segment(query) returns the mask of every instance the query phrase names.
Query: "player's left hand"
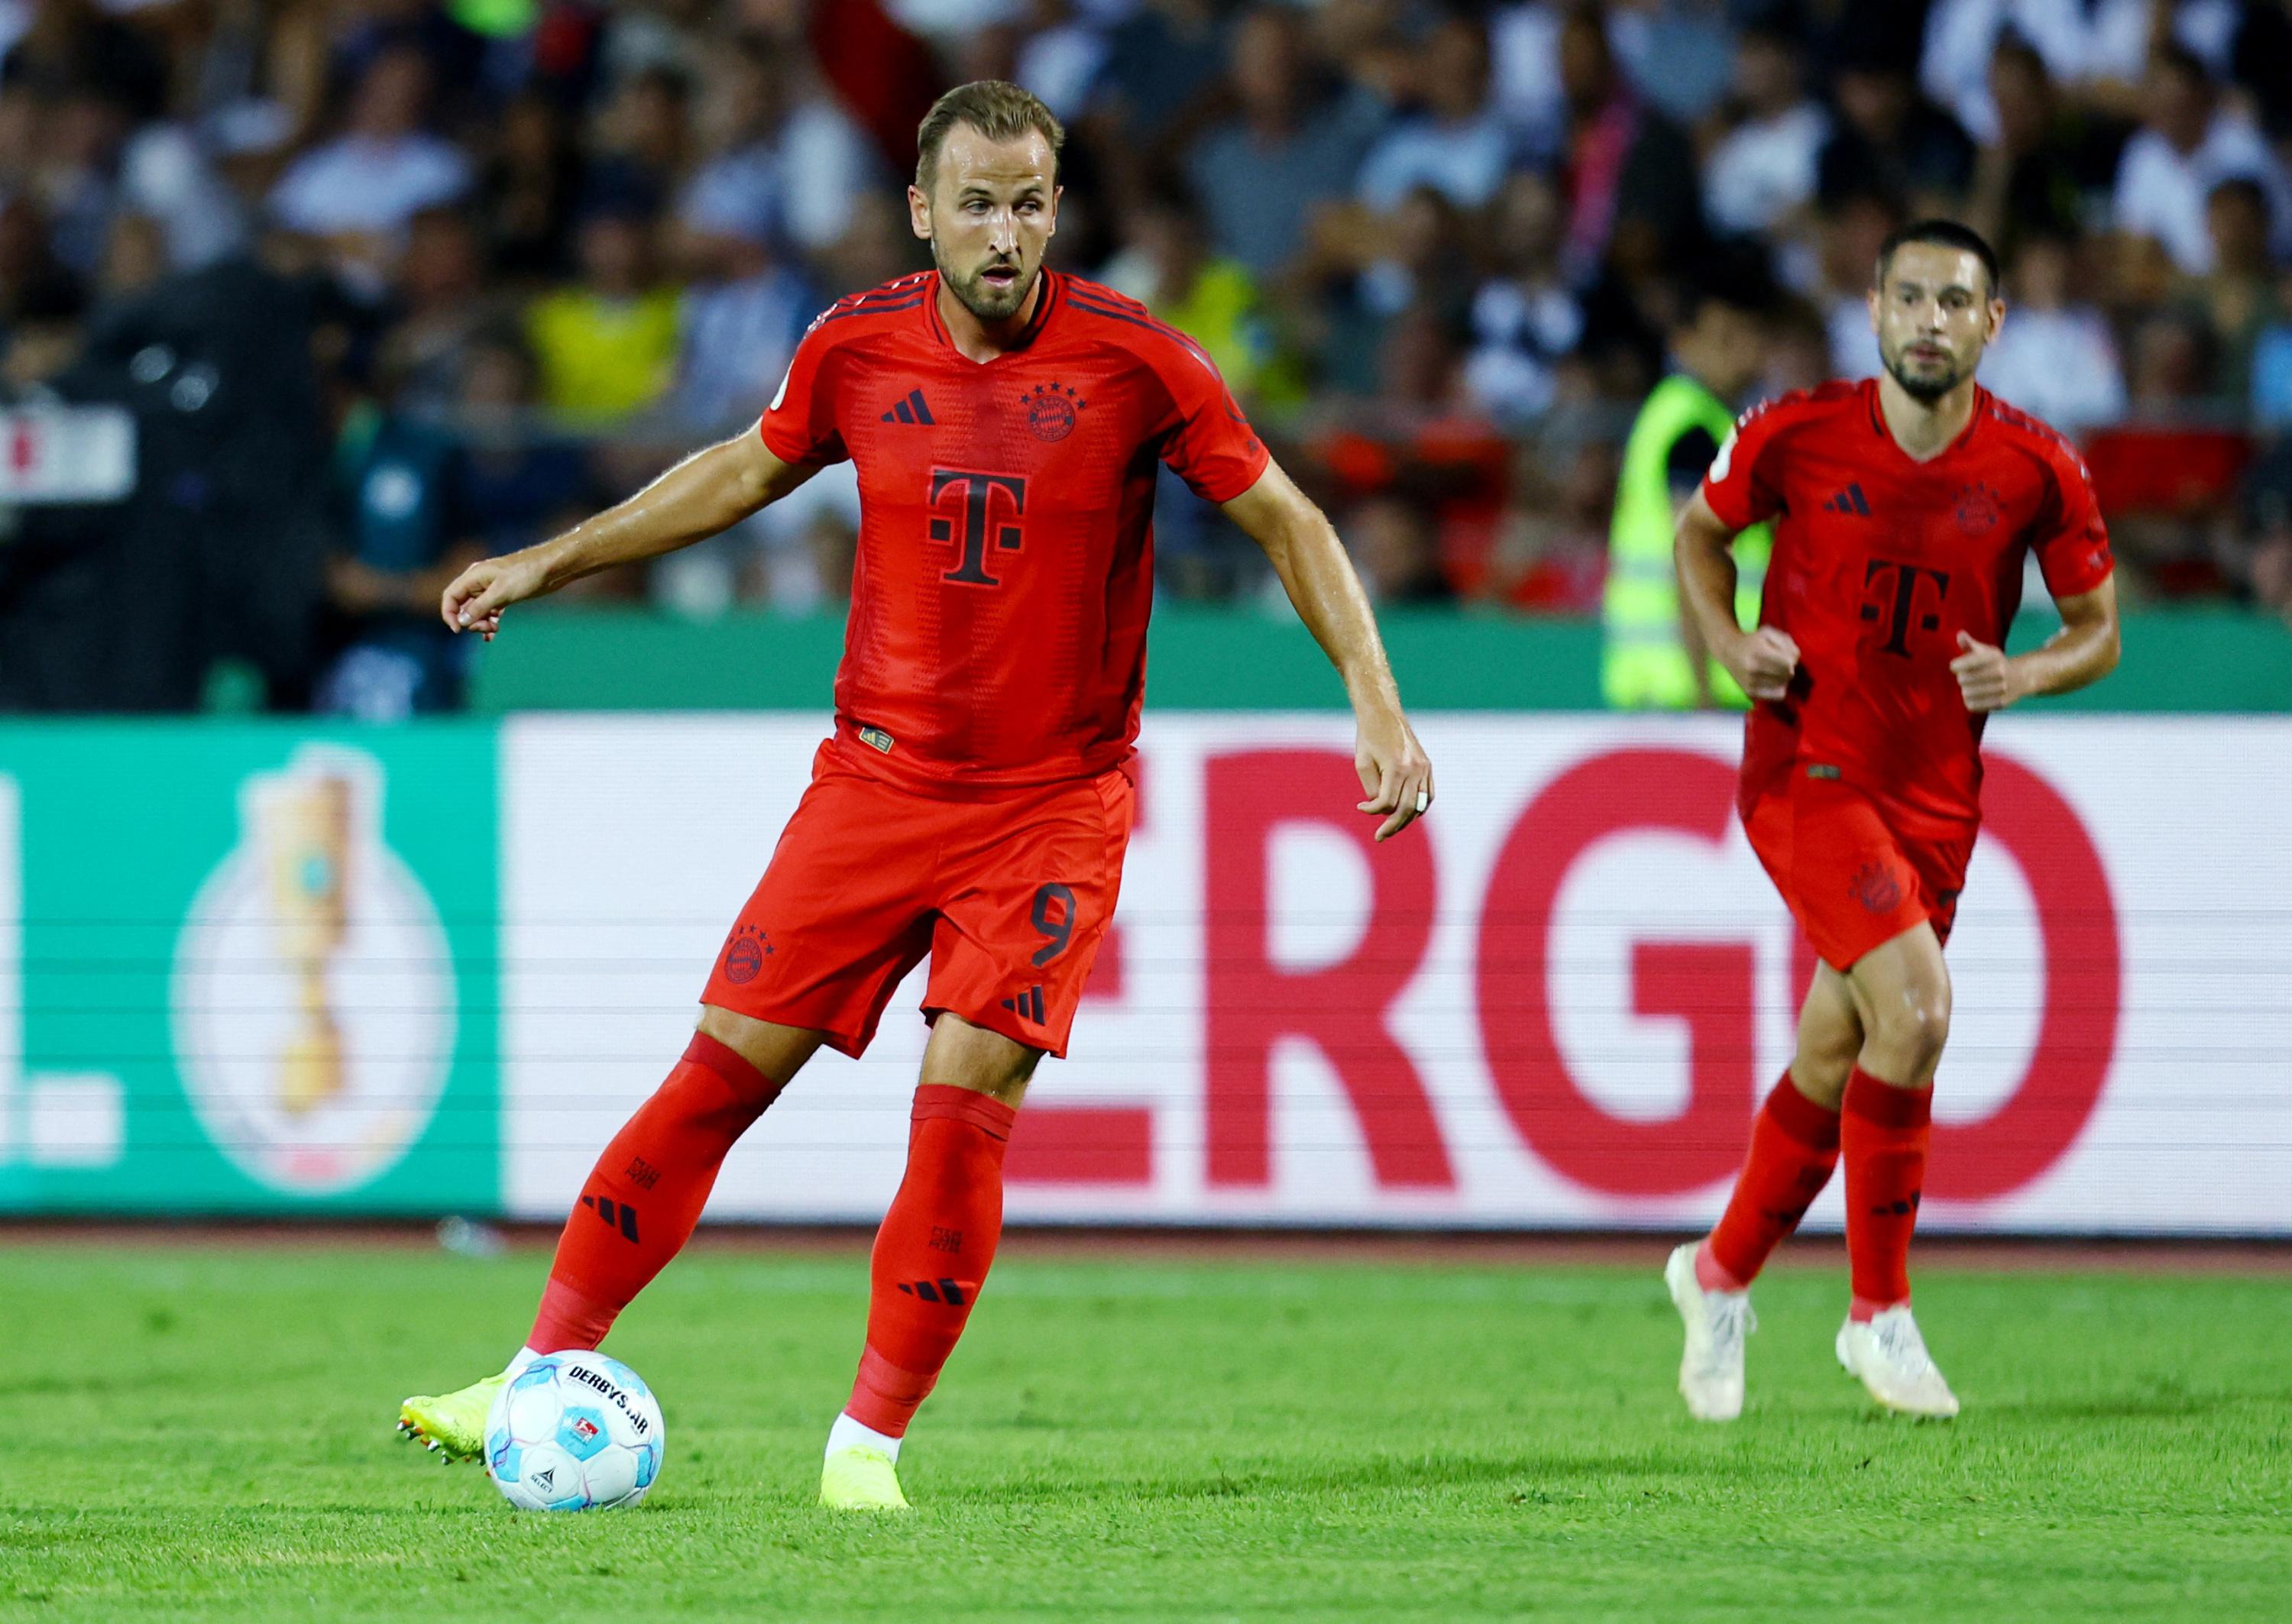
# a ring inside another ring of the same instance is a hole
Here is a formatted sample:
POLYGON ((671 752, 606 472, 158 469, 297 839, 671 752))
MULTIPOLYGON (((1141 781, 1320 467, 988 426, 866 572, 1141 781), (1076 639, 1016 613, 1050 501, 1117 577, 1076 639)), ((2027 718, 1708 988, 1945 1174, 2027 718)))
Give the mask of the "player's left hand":
POLYGON ((1358 717, 1356 768, 1367 799, 1357 805, 1360 811, 1384 817, 1374 838, 1380 842, 1399 832, 1429 809, 1433 794, 1431 763, 1405 716, 1397 711, 1378 710, 1358 717))
POLYGON ((1971 713, 1985 713, 2003 709, 2022 696, 2015 683, 2011 661, 2001 647, 1981 642, 1967 632, 1959 631, 1957 642, 1963 652, 1949 665, 1958 681, 1965 705, 1971 713))

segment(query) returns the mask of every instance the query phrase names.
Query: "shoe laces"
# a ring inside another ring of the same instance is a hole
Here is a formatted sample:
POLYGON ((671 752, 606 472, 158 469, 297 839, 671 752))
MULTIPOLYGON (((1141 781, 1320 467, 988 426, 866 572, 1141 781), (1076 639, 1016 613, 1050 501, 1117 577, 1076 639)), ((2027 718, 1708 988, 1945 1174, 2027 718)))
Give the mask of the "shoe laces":
POLYGON ((1706 1296, 1710 1338, 1710 1357, 1707 1368, 1717 1371, 1741 1357, 1747 1336, 1756 1329, 1756 1317, 1747 1293, 1711 1293, 1706 1296))
POLYGON ((1886 1361, 1908 1376, 1922 1375, 1932 1367, 1932 1361, 1916 1322, 1908 1312, 1879 1315, 1873 1324, 1873 1336, 1886 1361))

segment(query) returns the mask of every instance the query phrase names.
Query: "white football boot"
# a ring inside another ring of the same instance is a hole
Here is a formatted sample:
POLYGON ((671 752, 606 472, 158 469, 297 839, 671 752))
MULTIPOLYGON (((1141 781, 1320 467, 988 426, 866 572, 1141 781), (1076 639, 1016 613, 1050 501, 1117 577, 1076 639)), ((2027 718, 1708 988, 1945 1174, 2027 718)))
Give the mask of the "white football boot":
POLYGON ((1681 1244, 1670 1254, 1665 1271, 1665 1281, 1685 1326, 1685 1339, 1678 1386, 1692 1417, 1707 1422, 1732 1421, 1740 1416, 1745 1398, 1745 1340, 1756 1325, 1747 1291, 1705 1290, 1697 1282, 1695 1262, 1699 1242, 1681 1244))
POLYGON ((1881 1311, 1866 1323, 1850 1320, 1840 1328, 1835 1345, 1837 1359, 1847 1372, 1860 1379, 1876 1402, 1889 1410, 1923 1419, 1949 1419, 1958 1414, 1960 1404, 1929 1354, 1908 1303, 1881 1311))

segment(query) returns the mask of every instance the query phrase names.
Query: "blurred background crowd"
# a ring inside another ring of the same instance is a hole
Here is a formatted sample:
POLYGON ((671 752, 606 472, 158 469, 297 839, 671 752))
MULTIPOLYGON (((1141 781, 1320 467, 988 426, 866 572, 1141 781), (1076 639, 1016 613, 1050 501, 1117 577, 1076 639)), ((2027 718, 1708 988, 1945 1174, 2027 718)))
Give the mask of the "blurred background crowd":
MULTIPOLYGON (((2013 311, 1983 381, 2055 423, 2086 451, 2135 600, 2227 599, 2282 613, 2292 603, 2292 0, 0 0, 0 335, 13 402, 111 407, 133 417, 138 457, 131 490, 0 508, 0 707, 194 708, 220 657, 253 671, 267 703, 371 716, 452 707, 458 654, 435 634, 441 583, 469 558, 532 541, 631 487, 702 438, 753 421, 811 314, 843 293, 929 264, 907 226, 915 125, 934 94, 969 78, 1008 77, 1028 86, 1069 125, 1056 263, 1143 299, 1216 358, 1279 454, 1332 512, 1386 604, 1463 603, 1529 614, 1596 614, 1622 446, 1634 413, 1686 344, 1729 350, 1702 321, 1713 300, 1737 316, 1730 358, 1699 369, 1738 403, 1878 366, 1861 304, 1878 241, 1916 215, 1962 218, 1992 237, 2013 311)), ((734 605, 827 609, 848 588, 856 497, 848 477, 819 479, 740 532, 591 591, 706 615, 734 605)), ((1173 482, 1159 510, 1160 583, 1171 599, 1268 600, 1255 552, 1173 482)))

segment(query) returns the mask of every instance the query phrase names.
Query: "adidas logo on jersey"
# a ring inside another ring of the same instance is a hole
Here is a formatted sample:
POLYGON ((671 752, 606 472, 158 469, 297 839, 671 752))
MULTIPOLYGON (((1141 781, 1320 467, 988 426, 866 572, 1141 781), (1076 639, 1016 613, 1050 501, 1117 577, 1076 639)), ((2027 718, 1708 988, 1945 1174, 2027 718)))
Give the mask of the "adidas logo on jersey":
POLYGON ((1822 511, 1868 518, 1871 516, 1871 511, 1858 483, 1852 483, 1822 504, 1822 511))
POLYGON ((913 390, 893 408, 882 414, 879 420, 885 422, 896 422, 932 426, 935 422, 919 388, 913 390))
POLYGON ((1000 1000, 1001 1007, 1012 1010, 1021 1018, 1037 1025, 1045 1025, 1045 1009, 1042 988, 1038 984, 1014 997, 1000 1000))

